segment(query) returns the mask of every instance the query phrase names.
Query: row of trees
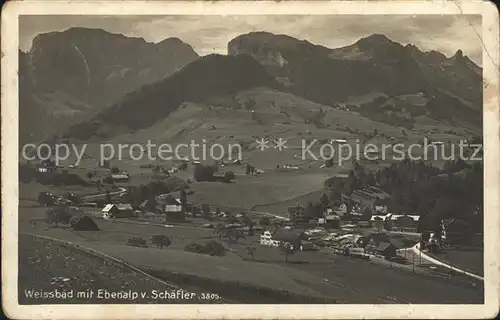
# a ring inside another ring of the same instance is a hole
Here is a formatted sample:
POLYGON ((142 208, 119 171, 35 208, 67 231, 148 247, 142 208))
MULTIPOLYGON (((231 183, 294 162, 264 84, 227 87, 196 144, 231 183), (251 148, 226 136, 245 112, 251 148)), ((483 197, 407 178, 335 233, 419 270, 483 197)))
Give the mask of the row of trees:
POLYGON ((216 181, 218 180, 227 183, 229 183, 237 177, 232 171, 226 171, 222 177, 216 177, 215 174, 218 170, 217 165, 210 165, 196 164, 194 169, 194 173, 193 175, 194 179, 198 182, 209 181, 216 181))
POLYGON ((374 173, 368 172, 359 163, 355 162, 341 191, 349 196, 353 191, 373 186, 377 186, 392 196, 387 199, 377 199, 374 205, 386 205, 390 212, 399 213, 418 214, 422 216, 420 228, 438 230, 440 221, 447 218, 457 217, 471 221, 473 225, 480 226, 483 219, 482 205, 483 201, 483 166, 481 162, 477 162, 471 165, 460 159, 447 161, 441 169, 430 164, 426 164, 422 161, 413 161, 409 159, 394 163, 387 167, 380 169, 374 173))

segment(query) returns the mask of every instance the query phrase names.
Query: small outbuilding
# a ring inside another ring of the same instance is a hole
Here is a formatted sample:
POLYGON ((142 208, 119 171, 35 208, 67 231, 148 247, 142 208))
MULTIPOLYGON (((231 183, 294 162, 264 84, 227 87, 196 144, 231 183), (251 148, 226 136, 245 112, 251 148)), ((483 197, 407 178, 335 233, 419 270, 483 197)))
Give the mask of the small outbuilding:
POLYGON ((129 204, 107 204, 102 210, 102 215, 104 219, 119 218, 126 218, 133 217, 134 213, 131 205, 129 204))

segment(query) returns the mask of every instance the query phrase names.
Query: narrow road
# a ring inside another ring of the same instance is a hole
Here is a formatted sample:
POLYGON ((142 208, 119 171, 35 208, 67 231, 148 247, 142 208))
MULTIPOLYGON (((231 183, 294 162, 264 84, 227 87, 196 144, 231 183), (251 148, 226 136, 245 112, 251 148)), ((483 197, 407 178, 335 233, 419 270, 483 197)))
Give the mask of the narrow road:
MULTIPOLYGON (((106 196, 107 193, 105 192, 100 194, 94 195, 83 196, 82 199, 89 200, 87 199, 97 198, 101 197, 106 196)), ((124 193, 128 190, 124 189, 126 188, 120 187, 119 186, 120 190, 118 191, 114 191, 109 193, 109 195, 123 194, 124 193)))
POLYGON ((452 266, 445 263, 428 255, 420 250, 420 244, 416 244, 416 245, 408 249, 408 250, 417 255, 419 255, 424 259, 432 263, 458 272, 467 276, 469 276, 478 280, 484 281, 484 278, 480 276, 466 271, 452 266))

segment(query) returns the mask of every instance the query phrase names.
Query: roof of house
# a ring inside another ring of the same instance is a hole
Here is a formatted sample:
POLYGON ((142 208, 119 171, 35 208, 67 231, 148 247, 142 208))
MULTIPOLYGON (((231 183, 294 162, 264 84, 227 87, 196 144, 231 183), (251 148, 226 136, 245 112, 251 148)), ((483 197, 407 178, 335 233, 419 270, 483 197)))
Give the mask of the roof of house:
POLYGON ((121 204, 115 204, 115 206, 116 206, 118 210, 132 210, 132 206, 129 204, 123 204, 119 203, 121 204))
POLYGON ((403 217, 408 217, 412 219, 413 221, 418 222, 420 218, 420 216, 416 215, 400 215, 394 214, 390 216, 390 220, 393 221, 397 220, 403 217))
POLYGON ((109 212, 114 206, 114 204, 107 204, 102 210, 102 212, 109 212))
POLYGON ((171 194, 163 194, 157 197, 159 201, 161 201, 166 204, 169 205, 180 205, 181 203, 180 198, 175 196, 171 194))
POLYGON ((286 241, 296 241, 300 239, 303 235, 303 232, 290 231, 284 230, 279 230, 271 237, 275 240, 286 241))
POLYGON ((340 217, 337 215, 328 215, 324 217, 326 221, 327 220, 340 220, 340 217))
POLYGON ((380 243, 379 243, 377 247, 377 251, 384 251, 388 249, 389 247, 394 246, 391 242, 382 242, 380 243))
POLYGON ((182 210, 182 206, 174 205, 165 205, 165 211, 168 212, 181 212, 182 210))
POLYGON ((390 240, 389 236, 385 233, 372 233, 370 236, 370 238, 373 242, 379 244, 377 243, 386 242, 390 242, 390 240))
POLYGON ((372 215, 370 219, 370 221, 374 221, 378 220, 385 221, 387 219, 387 215, 372 215))
POLYGON ((132 206, 129 204, 107 204, 102 210, 102 212, 110 212, 113 207, 114 207, 119 210, 132 210, 132 206))
POLYGON ((349 174, 345 173, 336 173, 338 174, 333 174, 332 177, 335 178, 348 178, 349 176, 349 174))
POLYGON ((124 174, 115 174, 111 175, 112 179, 129 179, 129 176, 124 174))
POLYGON ((391 240, 390 238, 390 243, 391 243, 398 249, 400 249, 408 247, 408 246, 402 239, 396 238, 392 238, 391 240))

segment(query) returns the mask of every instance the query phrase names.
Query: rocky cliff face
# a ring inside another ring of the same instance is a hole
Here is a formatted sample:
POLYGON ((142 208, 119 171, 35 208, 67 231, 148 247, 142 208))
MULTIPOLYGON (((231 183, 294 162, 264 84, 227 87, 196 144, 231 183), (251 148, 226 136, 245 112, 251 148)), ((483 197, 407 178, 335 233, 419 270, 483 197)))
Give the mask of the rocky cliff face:
MULTIPOLYGON (((20 67, 20 88, 21 116, 32 117, 43 113, 45 121, 51 122, 51 118, 57 118, 60 125, 76 122, 75 115, 79 118, 94 114, 120 99, 123 95, 144 85, 164 79, 199 57, 192 47, 176 38, 168 38, 159 43, 149 43, 140 38, 131 38, 116 34, 112 34, 100 29, 72 28, 62 32, 53 32, 39 35, 34 39, 30 51, 19 55, 20 67)), ((28 128, 21 128, 32 140, 37 135, 51 134, 50 125, 45 123, 42 128, 36 128, 32 125, 28 128)), ((26 119, 27 123, 32 123, 31 119, 26 119)))
POLYGON ((76 138, 87 139, 95 135, 101 137, 109 137, 119 133, 125 128, 135 130, 146 128, 163 119, 179 107, 181 103, 186 101, 195 102, 201 102, 210 97, 234 93, 247 89, 257 87, 280 88, 275 79, 266 72, 265 68, 252 58, 247 56, 235 56, 209 55, 201 58, 187 66, 177 73, 163 80, 153 84, 144 86, 139 89, 124 96, 123 99, 104 111, 92 120, 77 125, 70 130, 68 135, 76 138))
POLYGON ((423 52, 413 45, 404 46, 389 39, 383 35, 377 34, 361 39, 352 45, 336 49, 331 49, 287 36, 261 32, 239 35, 228 44, 228 52, 232 55, 246 54, 251 56, 264 65, 269 72, 294 93, 324 104, 329 104, 347 99, 348 97, 365 94, 371 91, 379 91, 391 96, 423 92, 430 97, 444 94, 464 100, 464 104, 480 110, 482 103, 482 70, 459 50, 455 55, 449 58, 435 51, 423 52))

